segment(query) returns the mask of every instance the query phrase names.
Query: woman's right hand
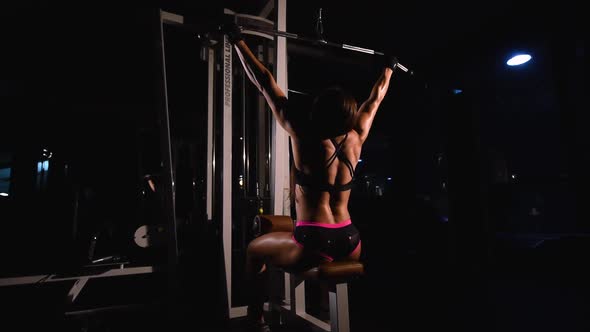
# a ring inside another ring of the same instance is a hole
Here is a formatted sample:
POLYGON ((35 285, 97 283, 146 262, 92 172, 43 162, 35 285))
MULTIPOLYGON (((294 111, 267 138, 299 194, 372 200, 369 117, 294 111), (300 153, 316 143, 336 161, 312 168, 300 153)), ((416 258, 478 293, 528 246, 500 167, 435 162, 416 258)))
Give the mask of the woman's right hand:
POLYGON ((393 70, 395 69, 399 61, 398 60, 395 56, 388 55, 384 55, 383 63, 384 67, 390 68, 393 70))

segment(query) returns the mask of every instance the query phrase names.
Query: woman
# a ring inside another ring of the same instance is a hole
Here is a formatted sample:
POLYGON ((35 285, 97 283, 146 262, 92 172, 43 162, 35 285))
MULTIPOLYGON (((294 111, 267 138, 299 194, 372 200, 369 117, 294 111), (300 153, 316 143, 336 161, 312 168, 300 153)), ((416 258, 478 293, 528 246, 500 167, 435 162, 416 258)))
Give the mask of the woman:
POLYGON ((266 263, 293 271, 309 268, 323 261, 344 260, 360 260, 361 244, 359 232, 351 222, 348 204, 354 179, 354 171, 360 157, 362 146, 367 137, 376 113, 387 92, 390 80, 397 62, 395 58, 389 57, 367 100, 358 107, 354 98, 335 87, 328 88, 315 99, 310 113, 290 108, 286 95, 277 85, 272 73, 255 57, 242 38, 239 27, 232 25, 225 27, 224 31, 229 37, 249 79, 263 95, 278 122, 291 138, 295 177, 295 201, 297 221, 294 233, 284 232, 275 232, 263 235, 255 239, 249 244, 247 254, 247 273, 252 286, 247 318, 254 331, 270 331, 263 318, 263 310, 266 263))

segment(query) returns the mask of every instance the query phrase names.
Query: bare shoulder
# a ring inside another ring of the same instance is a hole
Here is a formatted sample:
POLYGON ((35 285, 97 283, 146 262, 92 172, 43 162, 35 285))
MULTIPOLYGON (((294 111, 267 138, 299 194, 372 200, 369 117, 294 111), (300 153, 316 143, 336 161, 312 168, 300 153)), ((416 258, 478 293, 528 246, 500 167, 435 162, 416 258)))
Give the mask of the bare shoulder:
POLYGON ((347 144, 351 146, 359 146, 359 148, 362 144, 362 141, 359 133, 354 129, 353 129, 348 132, 347 144))

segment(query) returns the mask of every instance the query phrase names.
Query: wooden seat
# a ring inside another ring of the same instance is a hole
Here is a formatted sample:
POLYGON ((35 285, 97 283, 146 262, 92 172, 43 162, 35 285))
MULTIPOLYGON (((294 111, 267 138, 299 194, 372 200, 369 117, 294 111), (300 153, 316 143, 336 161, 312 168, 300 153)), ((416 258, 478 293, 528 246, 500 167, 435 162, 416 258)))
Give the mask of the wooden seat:
POLYGON ((364 274, 364 266, 361 262, 355 261, 338 261, 334 262, 329 262, 323 263, 302 273, 296 274, 301 278, 308 280, 316 280, 332 282, 346 281, 364 274))
MULTIPOLYGON (((270 296, 269 310, 273 313, 278 313, 286 316, 287 320, 294 318, 303 319, 325 331, 340 332, 350 332, 348 305, 348 287, 350 281, 363 275, 365 271, 364 264, 358 261, 335 261, 322 263, 320 265, 300 273, 294 273, 284 272, 285 280, 285 293, 280 301, 277 296, 270 296), (307 313, 305 307, 305 280, 316 280, 328 286, 330 314, 329 323, 307 313)), ((291 216, 279 215, 257 215, 254 220, 254 231, 257 236, 268 233, 282 231, 293 232, 295 224, 291 216)))

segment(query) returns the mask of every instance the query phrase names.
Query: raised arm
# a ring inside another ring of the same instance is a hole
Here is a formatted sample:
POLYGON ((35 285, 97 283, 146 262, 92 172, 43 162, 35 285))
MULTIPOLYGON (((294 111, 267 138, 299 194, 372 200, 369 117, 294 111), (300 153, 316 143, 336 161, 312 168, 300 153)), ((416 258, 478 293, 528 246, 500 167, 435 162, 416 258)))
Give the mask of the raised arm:
POLYGON ((355 128, 359 135, 362 143, 365 141, 368 136, 369 132, 378 109, 388 90, 390 80, 397 62, 396 58, 389 58, 379 77, 373 86, 369 96, 367 100, 363 102, 359 108, 358 113, 357 122, 355 128))
POLYGON ((293 134, 293 127, 287 113, 287 97, 277 84, 275 79, 271 72, 264 66, 252 52, 242 38, 239 29, 236 25, 231 25, 226 32, 229 35, 235 50, 246 73, 249 79, 263 95, 278 122, 289 134, 293 134))

